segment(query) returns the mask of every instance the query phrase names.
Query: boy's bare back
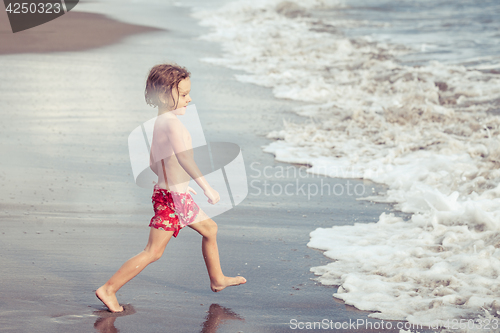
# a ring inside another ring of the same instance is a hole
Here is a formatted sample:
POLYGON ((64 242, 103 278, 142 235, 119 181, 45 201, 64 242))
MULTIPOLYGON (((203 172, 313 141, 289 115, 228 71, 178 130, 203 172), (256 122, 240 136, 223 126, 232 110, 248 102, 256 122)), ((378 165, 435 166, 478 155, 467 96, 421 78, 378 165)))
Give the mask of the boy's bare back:
POLYGON ((159 115, 155 123, 151 149, 151 162, 155 164, 153 171, 157 170, 158 180, 158 185, 162 188, 169 189, 173 191, 185 193, 191 178, 178 161, 177 157, 180 152, 187 153, 192 152, 192 140, 189 132, 176 115, 169 113, 159 115), (167 179, 165 182, 165 175, 167 179))

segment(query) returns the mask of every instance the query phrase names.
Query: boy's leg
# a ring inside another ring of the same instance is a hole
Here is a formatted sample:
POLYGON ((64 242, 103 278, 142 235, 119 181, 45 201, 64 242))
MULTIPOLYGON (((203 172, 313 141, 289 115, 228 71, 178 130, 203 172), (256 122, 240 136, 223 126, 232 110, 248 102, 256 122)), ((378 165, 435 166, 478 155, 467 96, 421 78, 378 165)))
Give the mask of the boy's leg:
POLYGON ((202 251, 211 283, 211 287, 212 291, 216 292, 220 291, 226 287, 229 286, 237 285, 246 283, 246 279, 240 276, 236 277, 226 277, 222 272, 220 264, 219 255, 216 237, 217 235, 217 224, 211 219, 200 209, 194 223, 189 225, 189 226, 203 236, 202 241, 202 251))
POLYGON ((123 311, 123 307, 119 305, 115 294, 122 286, 134 277, 140 272, 149 264, 159 259, 162 255, 166 246, 173 235, 173 231, 167 231, 156 229, 151 226, 148 243, 145 249, 140 253, 133 257, 123 264, 117 272, 102 286, 96 290, 96 296, 108 307, 111 312, 118 312, 123 311))

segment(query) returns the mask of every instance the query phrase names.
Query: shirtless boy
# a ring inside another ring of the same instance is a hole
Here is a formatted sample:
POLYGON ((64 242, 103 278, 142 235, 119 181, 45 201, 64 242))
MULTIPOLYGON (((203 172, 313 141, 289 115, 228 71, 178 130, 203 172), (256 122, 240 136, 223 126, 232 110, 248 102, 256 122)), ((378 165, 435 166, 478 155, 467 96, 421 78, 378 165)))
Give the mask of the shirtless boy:
POLYGON ((96 295, 108 308, 111 312, 121 312, 124 308, 118 303, 116 292, 148 265, 161 257, 171 237, 175 237, 183 227, 188 226, 198 232, 202 237, 202 252, 209 276, 211 291, 218 292, 226 287, 247 283, 244 277, 226 277, 221 269, 216 238, 217 232, 217 225, 193 200, 189 192, 196 193, 188 184, 191 178, 202 188, 210 203, 215 204, 220 200, 219 193, 208 184, 194 161, 190 134, 178 118, 186 112, 186 107, 191 101, 189 94, 191 89, 190 74, 185 68, 170 64, 161 64, 153 67, 150 71, 146 84, 145 94, 146 102, 158 108, 158 117, 155 123, 150 158, 150 167, 158 177, 158 181, 154 188, 152 199, 155 213, 149 224, 150 228, 149 240, 144 250, 124 263, 120 268, 106 283, 96 290, 96 295))

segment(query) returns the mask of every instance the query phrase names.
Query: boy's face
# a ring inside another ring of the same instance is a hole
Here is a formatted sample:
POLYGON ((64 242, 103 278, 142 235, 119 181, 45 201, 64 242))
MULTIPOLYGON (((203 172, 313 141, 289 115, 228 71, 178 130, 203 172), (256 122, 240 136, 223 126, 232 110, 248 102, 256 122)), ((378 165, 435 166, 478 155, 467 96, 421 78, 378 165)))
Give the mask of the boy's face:
POLYGON ((168 105, 171 106, 169 111, 173 111, 173 113, 177 115, 181 115, 185 114, 187 105, 192 101, 189 95, 191 87, 191 83, 189 78, 187 78, 181 81, 180 80, 178 87, 178 91, 175 87, 172 91, 172 96, 170 96, 169 103, 168 105), (176 101, 178 96, 178 100, 176 108, 175 107, 176 101))

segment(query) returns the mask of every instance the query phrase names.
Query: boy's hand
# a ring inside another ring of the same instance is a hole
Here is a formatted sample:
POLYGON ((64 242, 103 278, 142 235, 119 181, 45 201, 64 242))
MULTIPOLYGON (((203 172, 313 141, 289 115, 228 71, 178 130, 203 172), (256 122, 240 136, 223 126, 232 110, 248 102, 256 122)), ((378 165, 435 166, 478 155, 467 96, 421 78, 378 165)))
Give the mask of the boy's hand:
POLYGON ((187 191, 187 192, 191 192, 196 195, 197 193, 195 190, 188 186, 187 191))
POLYGON ((208 202, 212 204, 216 204, 220 199, 219 193, 212 188, 211 189, 205 190, 204 193, 208 198, 208 202))

